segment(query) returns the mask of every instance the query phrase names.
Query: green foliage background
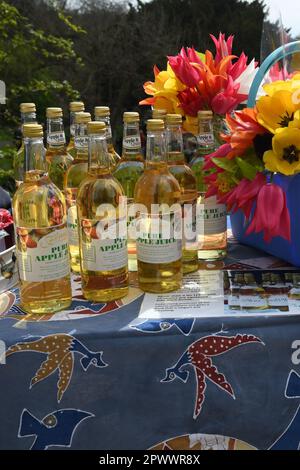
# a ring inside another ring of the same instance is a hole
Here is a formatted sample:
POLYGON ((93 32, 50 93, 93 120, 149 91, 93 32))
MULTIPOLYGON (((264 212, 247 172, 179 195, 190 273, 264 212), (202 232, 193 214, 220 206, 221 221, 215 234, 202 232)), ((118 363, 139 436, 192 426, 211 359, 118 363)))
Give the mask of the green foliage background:
POLYGON ((124 110, 139 110, 138 103, 144 95, 142 84, 153 76, 153 63, 164 68, 167 55, 176 54, 182 46, 194 46, 200 51, 214 47, 208 34, 218 35, 219 31, 236 35, 234 51, 239 54, 243 49, 250 58, 259 57, 262 26, 265 9, 263 1, 255 0, 251 3, 237 0, 154 0, 146 2, 138 1, 134 4, 96 0, 6 0, 0 0, 0 79, 6 83, 7 103, 0 106, 0 185, 12 190, 11 163, 16 141, 20 137, 19 120, 19 102, 33 101, 37 105, 39 122, 44 123, 46 106, 60 106, 64 108, 67 126, 68 122, 68 101, 82 97, 89 111, 96 105, 110 105, 116 140, 120 139, 122 126, 121 121, 124 110))

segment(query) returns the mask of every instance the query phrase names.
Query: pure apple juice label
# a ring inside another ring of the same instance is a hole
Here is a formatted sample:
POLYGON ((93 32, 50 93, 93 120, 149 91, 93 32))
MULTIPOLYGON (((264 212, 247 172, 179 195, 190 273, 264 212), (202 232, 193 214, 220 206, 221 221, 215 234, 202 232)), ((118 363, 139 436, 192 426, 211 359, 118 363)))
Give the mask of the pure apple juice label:
POLYGON ((74 200, 73 205, 72 205, 68 208, 67 213, 67 225, 68 233, 69 245, 72 246, 79 246, 78 222, 76 202, 74 200))
POLYGON ((215 196, 211 196, 213 197, 206 198, 203 203, 198 205, 197 210, 197 229, 198 233, 205 235, 211 235, 224 233, 227 229, 226 206, 222 204, 218 204, 215 196))
POLYGON ((182 214, 180 209, 177 213, 164 214, 163 216, 159 215, 143 215, 139 217, 136 224, 137 230, 137 238, 136 242, 137 250, 137 260, 143 262, 153 264, 169 263, 177 261, 182 258, 182 214))
POLYGON ((34 282, 39 282, 52 281, 66 277, 70 272, 68 245, 68 234, 66 224, 59 225, 46 228, 36 228, 16 227, 16 249, 20 279, 23 281, 34 282))
POLYGON ((81 236, 81 249, 82 269, 92 271, 112 271, 127 267, 128 263, 126 228, 126 217, 124 220, 114 221, 103 221, 86 219, 82 219, 80 224, 81 236), (125 224, 122 231, 121 223, 125 224))
POLYGON ((54 132, 48 133, 47 138, 47 143, 50 145, 58 146, 60 145, 64 145, 66 142, 65 133, 62 131, 58 132, 54 132))
POLYGON ((133 149, 139 149, 141 146, 141 140, 140 136, 128 136, 123 138, 123 148, 126 149, 130 150, 133 149))

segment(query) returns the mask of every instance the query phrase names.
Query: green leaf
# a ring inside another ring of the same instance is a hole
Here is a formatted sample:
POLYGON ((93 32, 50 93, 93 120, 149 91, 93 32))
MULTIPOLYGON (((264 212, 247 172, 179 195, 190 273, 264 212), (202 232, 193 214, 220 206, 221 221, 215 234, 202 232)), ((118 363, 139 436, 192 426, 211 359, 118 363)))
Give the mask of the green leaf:
POLYGON ((238 157, 235 159, 238 165, 242 172, 243 177, 247 178, 249 180, 253 180, 255 177, 257 173, 257 171, 256 167, 246 161, 246 160, 239 157, 238 157))
POLYGON ((227 171, 231 173, 234 173, 236 170, 237 166, 234 160, 229 160, 225 158, 219 158, 215 157, 211 159, 216 166, 227 171))

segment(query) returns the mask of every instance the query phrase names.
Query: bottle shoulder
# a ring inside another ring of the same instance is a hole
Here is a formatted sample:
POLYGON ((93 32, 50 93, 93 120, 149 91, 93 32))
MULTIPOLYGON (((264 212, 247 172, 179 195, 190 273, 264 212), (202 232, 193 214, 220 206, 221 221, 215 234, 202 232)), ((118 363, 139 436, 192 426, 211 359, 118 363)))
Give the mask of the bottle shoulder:
POLYGON ((179 183, 173 175, 169 171, 161 173, 149 171, 145 171, 143 175, 139 179, 136 184, 134 198, 136 203, 142 203, 146 205, 166 203, 170 205, 175 203, 179 203, 181 198, 181 191, 179 183))

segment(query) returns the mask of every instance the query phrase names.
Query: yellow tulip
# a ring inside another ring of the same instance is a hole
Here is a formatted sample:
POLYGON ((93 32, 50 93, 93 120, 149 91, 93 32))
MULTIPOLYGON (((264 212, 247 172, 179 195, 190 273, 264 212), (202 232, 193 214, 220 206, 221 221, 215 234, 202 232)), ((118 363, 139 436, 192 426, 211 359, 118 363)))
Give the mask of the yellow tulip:
POLYGON ((300 130, 300 110, 298 110, 294 115, 294 119, 289 124, 289 128, 295 128, 300 130))
POLYGON ((277 130, 277 131, 272 140, 272 149, 264 153, 263 159, 267 170, 274 172, 279 172, 285 175, 293 175, 300 172, 300 134, 299 129, 288 127, 277 130))
POLYGON ((257 108, 258 112, 257 117, 258 122, 272 133, 275 134, 276 130, 289 125, 289 122, 293 120, 295 111, 300 108, 300 104, 295 104, 292 99, 293 95, 292 91, 286 90, 277 90, 270 96, 262 96, 257 102, 257 108))

